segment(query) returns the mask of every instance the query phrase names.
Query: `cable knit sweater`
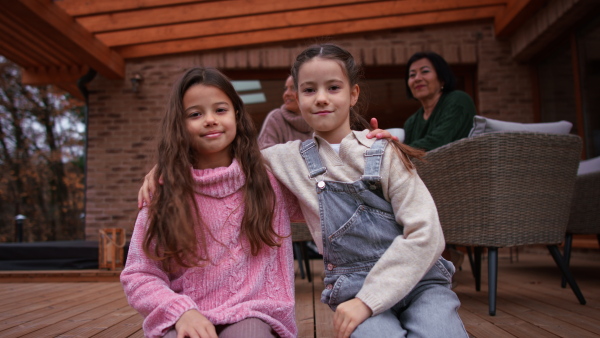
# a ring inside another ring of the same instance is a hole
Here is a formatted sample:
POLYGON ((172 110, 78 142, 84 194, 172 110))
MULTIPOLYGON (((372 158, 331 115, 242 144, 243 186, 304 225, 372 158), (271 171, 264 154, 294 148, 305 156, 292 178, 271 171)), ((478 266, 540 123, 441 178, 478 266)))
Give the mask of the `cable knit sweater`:
POLYGON ((284 104, 280 108, 272 110, 267 116, 264 121, 258 138, 259 145, 261 149, 267 148, 276 144, 285 143, 289 141, 298 140, 304 141, 312 137, 313 131, 311 127, 307 123, 300 114, 296 114, 284 108, 284 104))
POLYGON ((236 160, 228 167, 192 171, 196 184, 196 201, 203 219, 215 239, 207 241, 210 263, 201 267, 183 268, 172 274, 167 274, 156 261, 147 258, 142 249, 143 240, 148 223, 148 210, 144 207, 138 215, 129 250, 126 265, 120 276, 129 304, 144 316, 143 329, 147 337, 160 337, 173 327, 183 313, 191 309, 196 309, 210 320, 214 325, 229 324, 251 317, 259 318, 269 324, 280 337, 295 337, 297 333, 294 312, 294 274, 289 211, 295 219, 301 216, 294 197, 269 174, 277 198, 273 226, 277 233, 288 237, 279 240, 283 245, 273 248, 266 246, 256 256, 252 256, 249 242, 241 233, 240 226, 244 210, 242 188, 246 178, 236 160))

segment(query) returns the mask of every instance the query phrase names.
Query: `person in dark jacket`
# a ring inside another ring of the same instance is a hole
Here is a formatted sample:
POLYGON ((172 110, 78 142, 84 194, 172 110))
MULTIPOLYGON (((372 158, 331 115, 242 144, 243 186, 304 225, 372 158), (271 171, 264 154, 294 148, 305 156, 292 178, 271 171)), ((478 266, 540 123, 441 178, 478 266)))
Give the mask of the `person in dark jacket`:
POLYGON ((468 136, 473 124, 473 118, 476 114, 476 109, 473 101, 467 93, 456 89, 456 80, 447 62, 439 55, 433 52, 417 52, 409 59, 406 74, 407 84, 406 88, 408 97, 420 101, 422 107, 409 117, 404 126, 405 136, 404 143, 410 146, 428 151, 468 136))

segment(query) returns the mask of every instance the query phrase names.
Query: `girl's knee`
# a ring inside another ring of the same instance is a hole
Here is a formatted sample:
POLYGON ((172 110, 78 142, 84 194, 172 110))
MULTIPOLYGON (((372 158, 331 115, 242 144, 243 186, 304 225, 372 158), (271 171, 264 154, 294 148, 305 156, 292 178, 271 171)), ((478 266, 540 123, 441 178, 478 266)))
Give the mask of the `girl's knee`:
POLYGON ((260 319, 251 317, 242 320, 236 323, 217 328, 217 332, 220 338, 237 338, 241 337, 256 338, 277 338, 278 336, 273 330, 270 325, 260 319))

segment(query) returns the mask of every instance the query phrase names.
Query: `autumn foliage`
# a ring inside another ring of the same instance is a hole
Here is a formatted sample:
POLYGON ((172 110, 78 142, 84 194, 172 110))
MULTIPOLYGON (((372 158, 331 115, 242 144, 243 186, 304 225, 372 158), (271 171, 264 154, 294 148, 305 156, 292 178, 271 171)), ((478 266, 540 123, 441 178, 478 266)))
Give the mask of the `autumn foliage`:
POLYGON ((15 64, 0 56, 0 242, 15 242, 15 215, 22 214, 28 218, 24 221, 23 241, 42 241, 83 239, 84 233, 83 213, 84 209, 85 104, 53 86, 26 86, 21 83, 20 70, 15 64))

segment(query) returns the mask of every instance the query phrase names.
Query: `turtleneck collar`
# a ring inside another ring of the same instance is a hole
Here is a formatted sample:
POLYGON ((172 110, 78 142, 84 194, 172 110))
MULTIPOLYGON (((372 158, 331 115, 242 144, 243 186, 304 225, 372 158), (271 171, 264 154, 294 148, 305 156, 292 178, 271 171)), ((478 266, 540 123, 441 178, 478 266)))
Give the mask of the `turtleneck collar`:
POLYGON ((199 194, 217 198, 224 198, 238 191, 245 184, 245 176, 237 160, 234 159, 229 167, 221 167, 209 169, 192 169, 192 176, 196 183, 195 191, 199 194))
POLYGON ((282 113, 281 115, 286 122, 293 128, 299 132, 303 133, 307 133, 312 131, 312 129, 299 113, 297 114, 284 108, 286 106, 282 104, 281 109, 282 113))

